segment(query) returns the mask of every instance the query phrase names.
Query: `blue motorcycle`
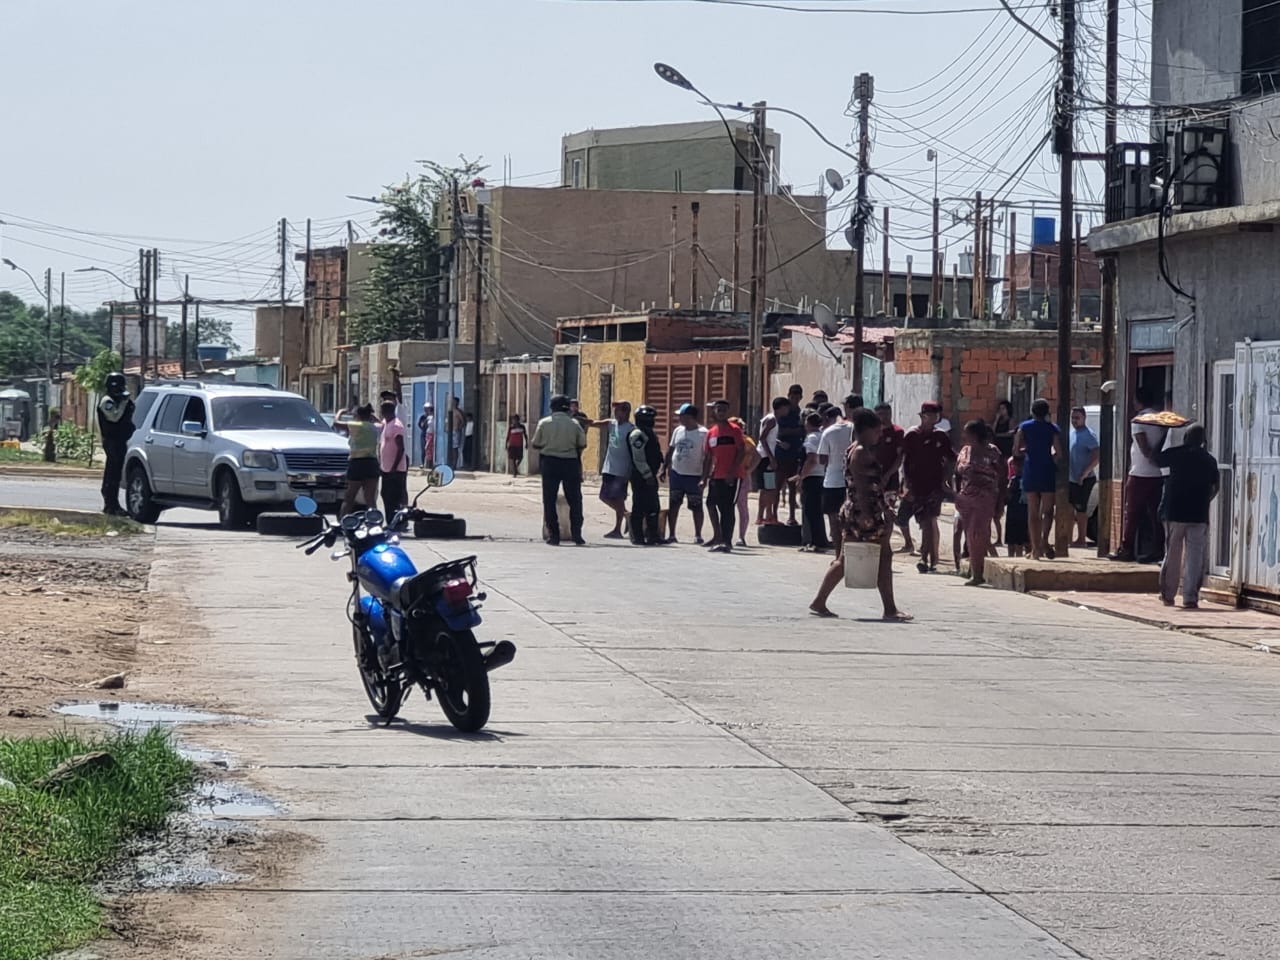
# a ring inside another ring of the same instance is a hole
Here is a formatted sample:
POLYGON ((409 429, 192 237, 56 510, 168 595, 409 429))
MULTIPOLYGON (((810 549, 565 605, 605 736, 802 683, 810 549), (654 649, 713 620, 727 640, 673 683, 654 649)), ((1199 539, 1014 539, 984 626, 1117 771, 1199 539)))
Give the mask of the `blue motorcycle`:
MULTIPOLYGON (((378 717, 386 723, 395 718, 412 687, 420 686, 428 700, 436 696, 448 720, 460 731, 473 732, 484 726, 490 715, 489 672, 514 660, 517 648, 510 641, 480 642, 472 630, 481 623, 479 608, 486 595, 478 590, 475 555, 446 561, 421 572, 399 544, 399 535, 410 523, 431 517, 416 506, 418 501, 430 488, 449 484, 454 472, 444 465, 429 474, 427 487, 388 521, 376 508, 350 514, 298 546, 308 554, 343 543, 331 556, 334 560, 350 558, 351 568, 346 577, 353 586, 346 613, 352 626, 356 660, 364 689, 378 717)), ((303 516, 317 515, 318 504, 306 496, 295 499, 294 508, 303 516)))

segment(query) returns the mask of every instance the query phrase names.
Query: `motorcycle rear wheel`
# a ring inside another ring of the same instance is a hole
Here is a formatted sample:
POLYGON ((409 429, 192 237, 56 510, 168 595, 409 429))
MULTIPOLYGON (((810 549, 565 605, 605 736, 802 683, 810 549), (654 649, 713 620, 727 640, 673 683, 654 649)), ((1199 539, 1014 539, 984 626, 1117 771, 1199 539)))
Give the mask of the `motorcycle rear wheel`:
POLYGON ((388 677, 379 665, 376 648, 371 636, 359 626, 353 625, 353 635, 357 663, 363 687, 370 703, 378 717, 385 722, 390 722, 398 714, 404 698, 404 688, 401 683, 388 677))
POLYGON ((461 732, 476 732, 488 722, 491 704, 489 681, 482 654, 471 630, 453 631, 442 625, 437 631, 434 645, 437 657, 437 680, 435 687, 441 708, 453 726, 461 732))

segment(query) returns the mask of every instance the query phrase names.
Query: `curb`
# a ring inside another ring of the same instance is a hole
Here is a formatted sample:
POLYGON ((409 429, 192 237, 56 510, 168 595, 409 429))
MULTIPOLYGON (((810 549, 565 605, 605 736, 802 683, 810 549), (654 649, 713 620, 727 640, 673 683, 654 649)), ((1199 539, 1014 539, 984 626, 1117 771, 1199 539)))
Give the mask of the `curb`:
MULTIPOLYGON (((1179 626, 1168 621, 1092 606, 1088 602, 1061 597, 1056 598, 1037 591, 1028 591, 1027 595, 1043 600, 1088 610, 1097 613, 1170 631, 1237 646, 1256 651, 1257 643, 1250 639, 1235 639, 1206 633, 1194 628, 1179 626)), ((1280 646, 1268 646, 1268 651, 1257 651, 1280 655, 1280 646)))
POLYGON ((42 465, 27 467, 10 464, 0 465, 0 477, 23 477, 35 479, 67 478, 78 479, 101 479, 103 471, 90 468, 76 467, 53 467, 42 465))

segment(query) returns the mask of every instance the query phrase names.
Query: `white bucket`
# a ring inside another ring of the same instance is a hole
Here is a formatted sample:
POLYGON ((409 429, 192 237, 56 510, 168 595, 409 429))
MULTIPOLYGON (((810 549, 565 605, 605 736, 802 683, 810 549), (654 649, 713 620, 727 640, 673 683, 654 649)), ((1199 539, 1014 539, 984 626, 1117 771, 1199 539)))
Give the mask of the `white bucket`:
POLYGON ((847 589, 869 589, 877 586, 881 552, 881 543, 846 542, 843 546, 844 570, 844 583, 847 589))

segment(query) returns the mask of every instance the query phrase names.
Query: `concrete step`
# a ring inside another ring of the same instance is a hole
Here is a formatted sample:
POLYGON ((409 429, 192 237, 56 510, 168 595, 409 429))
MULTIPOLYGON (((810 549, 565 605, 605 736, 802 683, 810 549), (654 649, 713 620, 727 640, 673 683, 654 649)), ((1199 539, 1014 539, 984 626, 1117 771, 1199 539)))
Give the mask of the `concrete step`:
POLYGON ((1034 561, 1028 558, 990 558, 986 563, 985 577, 993 587, 1021 592, 1062 592, 1067 591, 1145 593, 1158 592, 1159 565, 1117 562, 1081 553, 1064 559, 1034 561))

